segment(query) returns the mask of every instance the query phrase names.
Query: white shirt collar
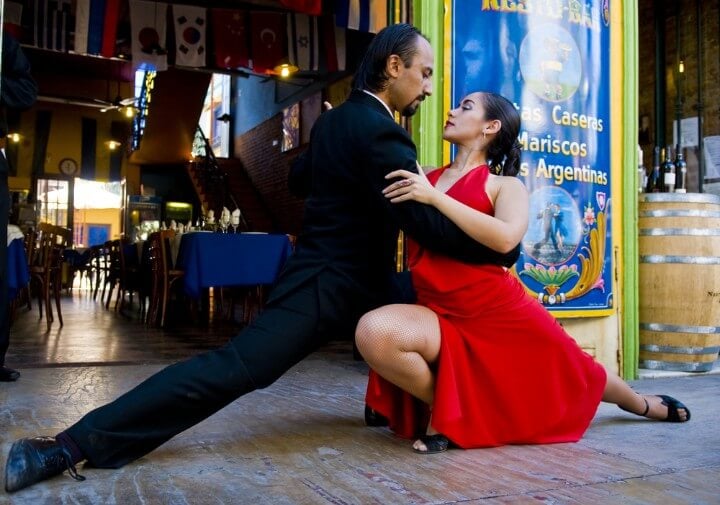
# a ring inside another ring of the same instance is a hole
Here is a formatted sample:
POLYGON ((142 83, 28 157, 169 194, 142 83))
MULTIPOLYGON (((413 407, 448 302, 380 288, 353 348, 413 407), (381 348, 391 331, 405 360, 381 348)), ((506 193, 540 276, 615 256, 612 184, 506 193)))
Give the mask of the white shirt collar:
POLYGON ((367 90, 363 89, 362 91, 378 100, 384 107, 392 118, 394 119, 394 115, 388 105, 381 99, 378 96, 371 92, 367 90))

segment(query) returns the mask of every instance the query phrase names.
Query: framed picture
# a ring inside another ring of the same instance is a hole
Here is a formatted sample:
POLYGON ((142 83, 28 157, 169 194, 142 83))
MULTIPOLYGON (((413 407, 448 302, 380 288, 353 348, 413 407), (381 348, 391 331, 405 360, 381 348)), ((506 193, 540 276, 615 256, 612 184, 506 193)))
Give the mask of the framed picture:
POLYGON ((285 152, 300 146, 300 103, 297 103, 289 107, 283 109, 282 129, 283 136, 281 150, 285 152))

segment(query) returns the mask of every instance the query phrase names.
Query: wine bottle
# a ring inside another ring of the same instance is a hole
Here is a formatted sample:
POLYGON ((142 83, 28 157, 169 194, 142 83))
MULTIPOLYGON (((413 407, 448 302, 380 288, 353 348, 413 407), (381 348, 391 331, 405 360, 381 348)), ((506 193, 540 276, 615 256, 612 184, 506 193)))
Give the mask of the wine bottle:
POLYGON ((638 165, 637 174, 638 178, 637 180, 638 188, 638 192, 641 193, 646 190, 647 177, 647 173, 644 164, 643 156, 643 152, 640 146, 638 144, 637 148, 638 156, 638 165))
POLYGON ((675 172, 675 166, 672 160, 672 154, 671 147, 669 144, 666 149, 665 156, 662 166, 662 171, 663 177, 662 186, 663 186, 662 190, 665 192, 674 192, 675 186, 676 177, 675 172))
POLYGON ((661 183, 660 172, 660 150, 659 146, 655 146, 653 153, 653 163, 652 170, 649 175, 647 182, 647 193, 655 192, 659 192, 661 183))
POLYGON ((682 151, 679 145, 676 152, 675 169, 676 178, 675 193, 686 193, 687 189, 686 187, 687 167, 682 151))

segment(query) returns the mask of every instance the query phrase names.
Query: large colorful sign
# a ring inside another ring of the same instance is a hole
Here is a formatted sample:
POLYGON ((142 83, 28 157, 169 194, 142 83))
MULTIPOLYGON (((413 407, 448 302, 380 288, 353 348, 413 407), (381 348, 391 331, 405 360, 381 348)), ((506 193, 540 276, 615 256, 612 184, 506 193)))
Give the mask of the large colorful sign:
POLYGON ((516 273, 529 292, 558 315, 599 315, 612 312, 612 245, 610 233, 610 126, 609 83, 610 59, 609 0, 452 0, 451 99, 455 105, 468 93, 481 90, 499 93, 515 103, 522 116, 520 139, 523 150, 520 176, 530 191, 530 224, 522 244, 522 253, 515 267, 516 273))

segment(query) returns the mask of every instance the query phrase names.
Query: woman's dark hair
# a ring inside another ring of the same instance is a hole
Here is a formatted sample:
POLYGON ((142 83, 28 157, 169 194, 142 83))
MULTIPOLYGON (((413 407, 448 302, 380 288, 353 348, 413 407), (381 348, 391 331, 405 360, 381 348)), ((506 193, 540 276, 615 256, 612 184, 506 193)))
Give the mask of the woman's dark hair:
POLYGON ((387 87, 388 77, 385 71, 387 58, 395 53, 400 57, 406 68, 411 66, 416 50, 417 37, 425 37, 417 28, 409 24, 402 23, 388 26, 380 31, 371 42, 354 76, 352 84, 352 89, 364 89, 376 93, 382 91, 387 87))
POLYGON ((487 156, 491 171, 499 175, 514 176, 518 174, 520 166, 520 156, 521 146, 518 140, 521 121, 520 115, 514 104, 504 97, 495 93, 487 92, 481 92, 481 98, 485 112, 485 120, 499 120, 502 126, 491 143, 487 147, 487 156))

